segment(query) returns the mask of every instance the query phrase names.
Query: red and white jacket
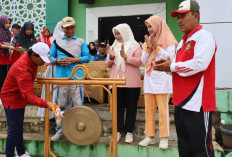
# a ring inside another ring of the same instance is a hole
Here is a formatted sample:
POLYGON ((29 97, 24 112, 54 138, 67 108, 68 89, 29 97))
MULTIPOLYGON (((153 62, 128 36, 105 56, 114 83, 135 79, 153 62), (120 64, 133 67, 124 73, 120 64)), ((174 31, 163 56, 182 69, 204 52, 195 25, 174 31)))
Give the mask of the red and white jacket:
POLYGON ((174 105, 182 108, 187 110, 199 112, 202 106, 204 111, 212 111, 216 109, 215 83, 215 55, 217 47, 214 38, 211 33, 202 28, 202 26, 200 25, 190 33, 183 36, 178 46, 176 55, 175 62, 171 64, 170 68, 172 72, 173 76, 173 99, 172 101, 174 105))

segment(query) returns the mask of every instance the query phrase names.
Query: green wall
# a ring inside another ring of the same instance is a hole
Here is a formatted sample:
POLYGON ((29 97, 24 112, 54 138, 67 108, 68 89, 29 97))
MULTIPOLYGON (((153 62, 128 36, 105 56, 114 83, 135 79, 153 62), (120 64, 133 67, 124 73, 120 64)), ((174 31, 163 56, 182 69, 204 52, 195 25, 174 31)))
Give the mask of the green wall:
POLYGON ((153 0, 106 0, 95 0, 95 3, 93 4, 79 4, 79 1, 77 0, 71 0, 70 5, 70 16, 74 17, 76 19, 77 23, 77 28, 76 33, 79 37, 86 38, 86 8, 98 7, 113 6, 127 5, 140 4, 159 3, 166 2, 167 8, 167 15, 166 19, 169 26, 173 32, 178 42, 181 38, 181 36, 184 35, 180 32, 178 27, 176 18, 172 18, 170 15, 171 11, 175 10, 177 9, 179 4, 182 1, 178 0, 153 0))
POLYGON ((62 18, 68 16, 69 12, 69 0, 46 0, 46 28, 47 28, 52 32, 53 32, 55 27, 57 23, 58 22, 62 20, 62 18))
POLYGON ((177 24, 177 19, 170 16, 171 11, 175 10, 177 9, 179 4, 182 0, 95 0, 95 4, 81 4, 80 5, 79 0, 47 0, 46 3, 46 15, 47 13, 46 22, 46 27, 48 27, 53 33, 53 30, 57 22, 61 20, 64 17, 69 15, 75 18, 77 25, 76 35, 82 38, 86 39, 86 8, 99 7, 114 6, 127 5, 140 4, 159 3, 166 2, 166 7, 167 12, 166 15, 166 19, 167 23, 178 41, 180 41, 181 38, 183 34, 180 31, 177 24))
POLYGON ((232 124, 232 90, 216 90, 216 99, 217 109, 221 111, 221 120, 225 120, 225 123, 228 124, 232 124))

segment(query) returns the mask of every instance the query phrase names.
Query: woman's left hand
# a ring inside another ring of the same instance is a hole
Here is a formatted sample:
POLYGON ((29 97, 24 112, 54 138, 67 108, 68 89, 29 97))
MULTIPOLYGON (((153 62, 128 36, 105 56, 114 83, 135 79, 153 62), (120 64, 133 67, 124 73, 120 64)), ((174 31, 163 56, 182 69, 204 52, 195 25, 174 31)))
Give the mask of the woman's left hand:
POLYGON ((122 44, 120 52, 120 54, 124 59, 125 61, 127 59, 127 55, 125 53, 124 48, 124 44, 122 44))

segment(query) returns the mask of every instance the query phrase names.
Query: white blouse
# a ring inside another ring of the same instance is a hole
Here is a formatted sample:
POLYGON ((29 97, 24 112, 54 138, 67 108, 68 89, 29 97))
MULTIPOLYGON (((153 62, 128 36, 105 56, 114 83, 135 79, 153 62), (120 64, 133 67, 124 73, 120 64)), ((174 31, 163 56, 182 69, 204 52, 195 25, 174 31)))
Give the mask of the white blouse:
MULTIPOLYGON (((171 75, 166 73, 167 72, 162 72, 154 70, 152 70, 149 76, 146 74, 146 70, 145 69, 144 76, 144 93, 155 94, 168 94, 172 93, 172 77, 171 75)), ((161 58, 165 59, 169 56, 171 60, 173 60, 175 56, 175 44, 170 46, 166 49, 166 51, 163 49, 161 49, 158 53, 158 57, 157 55, 156 60, 160 60, 161 58)), ((141 60, 143 64, 147 64, 150 54, 144 51, 143 52, 141 58, 141 60)))

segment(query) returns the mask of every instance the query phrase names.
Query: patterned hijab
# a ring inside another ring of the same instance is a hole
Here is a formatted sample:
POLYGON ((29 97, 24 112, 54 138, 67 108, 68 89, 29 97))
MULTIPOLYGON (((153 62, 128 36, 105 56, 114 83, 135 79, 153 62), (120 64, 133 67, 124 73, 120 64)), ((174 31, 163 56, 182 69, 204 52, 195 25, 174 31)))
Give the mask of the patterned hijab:
POLYGON ((26 30, 31 29, 34 31, 34 25, 30 22, 25 22, 19 33, 15 36, 15 40, 13 40, 13 43, 17 44, 22 47, 25 48, 29 49, 30 47, 36 43, 37 43, 37 39, 35 37, 34 32, 30 35, 28 35, 30 36, 26 35, 26 30))
MULTIPOLYGON (((1 44, 3 42, 10 42, 11 40, 11 33, 9 29, 5 29, 5 24, 8 20, 12 20, 7 16, 4 15, 0 16, 0 40, 1 44)), ((7 49, 1 49, 1 55, 5 55, 9 56, 9 50, 7 49)))
MULTIPOLYGON (((159 46, 165 50, 170 46, 175 44, 176 48, 178 44, 174 36, 166 23, 163 19, 158 16, 152 16, 146 20, 145 23, 146 24, 150 24, 152 27, 154 31, 154 35, 157 39, 158 43, 159 46)), ((154 65, 154 62, 157 56, 157 53, 154 51, 153 51, 150 56, 148 60, 148 62, 146 66, 146 72, 149 76, 151 72, 154 65)), ((142 47, 143 47, 143 49, 147 47, 147 45, 145 42, 142 47)))
MULTIPOLYGON (((140 46, 138 42, 134 39, 134 36, 132 31, 129 25, 125 23, 118 25, 112 29, 114 35, 115 30, 119 31, 123 39, 124 49, 125 53, 129 56, 132 56, 135 50, 137 50, 140 46)), ((117 66, 117 68, 118 72, 121 68, 123 72, 125 72, 126 66, 125 62, 121 55, 120 54, 121 47, 122 43, 121 43, 116 40, 115 40, 112 46, 114 48, 115 54, 115 58, 114 62, 117 66)))

